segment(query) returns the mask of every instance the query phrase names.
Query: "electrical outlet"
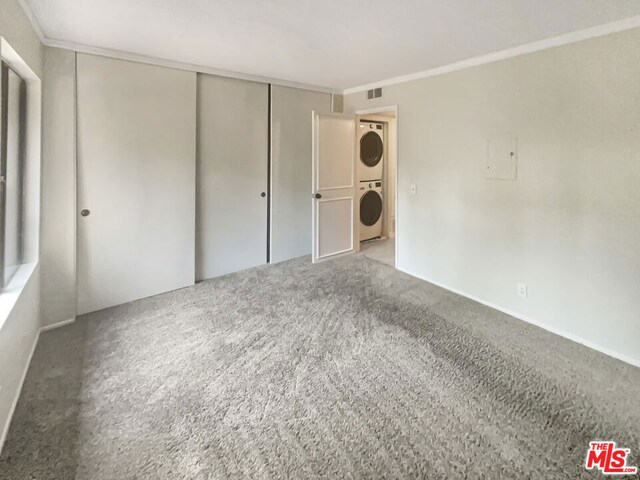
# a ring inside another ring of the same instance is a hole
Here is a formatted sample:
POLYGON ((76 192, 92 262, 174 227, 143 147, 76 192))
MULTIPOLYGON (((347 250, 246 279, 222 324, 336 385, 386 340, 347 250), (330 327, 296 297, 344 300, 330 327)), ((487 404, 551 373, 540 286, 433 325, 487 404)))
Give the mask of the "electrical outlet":
POLYGON ((410 192, 412 195, 416 195, 417 189, 417 188, 416 184, 409 184, 410 192))
POLYGON ((527 285, 524 283, 518 283, 517 286, 517 295, 523 298, 527 298, 528 294, 527 289, 527 285))

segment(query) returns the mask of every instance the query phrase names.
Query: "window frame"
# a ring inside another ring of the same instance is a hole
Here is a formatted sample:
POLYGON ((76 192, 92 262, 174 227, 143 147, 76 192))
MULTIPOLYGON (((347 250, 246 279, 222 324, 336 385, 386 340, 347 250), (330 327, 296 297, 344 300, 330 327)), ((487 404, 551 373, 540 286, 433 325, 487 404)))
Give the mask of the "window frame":
POLYGON ((37 288, 38 274, 37 276, 40 253, 41 170, 42 104, 42 82, 39 76, 12 46, 5 37, 0 35, 0 60, 6 63, 24 82, 25 96, 24 125, 24 149, 22 159, 22 229, 22 260, 15 273, 5 287, 0 290, 0 329, 4 328, 7 321, 23 296, 29 288, 32 295, 37 288))
POLYGON ((0 221, 0 289, 5 289, 24 262, 23 246, 24 236, 24 213, 25 205, 24 196, 25 148, 27 124, 26 111, 27 93, 25 79, 4 60, 0 60, 0 103, 1 107, 0 116, 0 221), (19 80, 18 133, 18 149, 17 178, 19 185, 19 194, 17 244, 17 252, 18 262, 14 271, 7 275, 6 266, 7 261, 6 254, 7 226, 7 187, 8 175, 7 171, 9 160, 8 153, 10 76, 12 72, 19 80))

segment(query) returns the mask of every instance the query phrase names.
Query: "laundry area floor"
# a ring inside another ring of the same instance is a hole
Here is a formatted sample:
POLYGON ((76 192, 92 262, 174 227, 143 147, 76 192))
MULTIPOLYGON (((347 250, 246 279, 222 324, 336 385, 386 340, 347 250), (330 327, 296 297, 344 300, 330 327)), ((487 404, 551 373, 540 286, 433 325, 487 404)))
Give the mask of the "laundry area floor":
POLYGON ((391 266, 395 266, 395 238, 388 238, 386 239, 381 239, 362 243, 360 247, 360 253, 370 258, 391 266))
POLYGON ((307 257, 228 275, 188 288, 80 317, 75 323, 41 335, 0 461, 0 479, 105 479, 348 478, 367 479, 390 478, 518 478, 563 479, 584 477, 583 463, 590 440, 615 438, 624 447, 640 444, 640 370, 479 304, 409 276, 362 254, 313 265, 307 257))

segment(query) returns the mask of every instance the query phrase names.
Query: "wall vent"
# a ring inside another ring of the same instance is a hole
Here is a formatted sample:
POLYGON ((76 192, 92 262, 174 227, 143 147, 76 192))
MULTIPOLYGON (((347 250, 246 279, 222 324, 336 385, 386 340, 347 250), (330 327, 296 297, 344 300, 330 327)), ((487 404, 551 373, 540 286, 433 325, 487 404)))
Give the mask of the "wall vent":
POLYGON ((367 99, 373 99, 382 97, 382 88, 376 88, 367 91, 367 99))

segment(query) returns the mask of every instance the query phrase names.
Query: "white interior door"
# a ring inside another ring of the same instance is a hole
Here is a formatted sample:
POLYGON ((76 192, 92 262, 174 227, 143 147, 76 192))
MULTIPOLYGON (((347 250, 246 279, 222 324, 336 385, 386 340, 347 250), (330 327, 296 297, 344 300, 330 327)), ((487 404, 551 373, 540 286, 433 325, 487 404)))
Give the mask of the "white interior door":
POLYGON ((268 108, 269 96, 267 84, 210 75, 198 74, 198 119, 196 271, 196 280, 203 280, 264 264, 267 259, 267 200, 268 156, 268 108))
POLYGON ((309 194, 312 187, 312 123, 311 112, 326 113, 331 112, 331 95, 326 93, 273 85, 271 92, 271 181, 270 262, 274 263, 310 254, 312 250, 312 233, 311 229, 312 207, 309 203, 309 194))
POLYGON ((78 313, 82 314, 194 284, 195 256, 195 158, 196 80, 195 73, 89 55, 77 54, 77 69, 78 245, 78 313))
POLYGON ((313 191, 312 195, 313 209, 313 239, 312 258, 314 263, 337 256, 355 252, 355 220, 356 216, 355 199, 355 117, 332 114, 318 114, 313 111, 313 191))

